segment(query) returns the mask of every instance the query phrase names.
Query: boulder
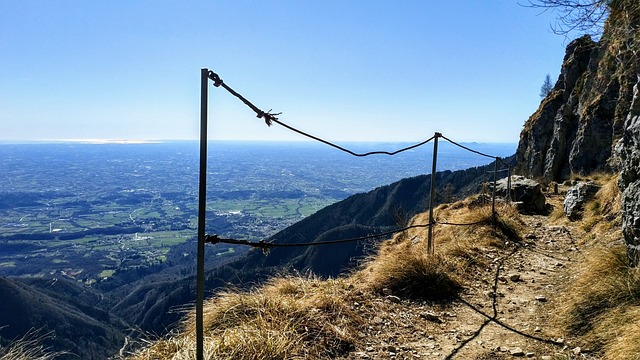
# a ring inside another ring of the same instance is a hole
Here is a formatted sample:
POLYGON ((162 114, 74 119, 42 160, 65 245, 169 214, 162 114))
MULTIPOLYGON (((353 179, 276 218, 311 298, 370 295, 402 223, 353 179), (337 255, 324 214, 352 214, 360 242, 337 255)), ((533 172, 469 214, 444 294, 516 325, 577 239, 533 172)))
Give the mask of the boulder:
POLYGON ((582 216, 583 209, 584 205, 587 201, 591 200, 600 188, 601 187, 592 182, 580 182, 568 189, 563 205, 565 215, 571 220, 574 221, 579 220, 582 216))
POLYGON ((496 195, 504 198, 508 198, 512 201, 522 203, 518 208, 525 212, 536 213, 544 213, 546 210, 546 200, 542 190, 541 184, 534 180, 519 176, 511 176, 511 189, 509 194, 508 185, 508 178, 504 178, 497 181, 496 191, 496 195))

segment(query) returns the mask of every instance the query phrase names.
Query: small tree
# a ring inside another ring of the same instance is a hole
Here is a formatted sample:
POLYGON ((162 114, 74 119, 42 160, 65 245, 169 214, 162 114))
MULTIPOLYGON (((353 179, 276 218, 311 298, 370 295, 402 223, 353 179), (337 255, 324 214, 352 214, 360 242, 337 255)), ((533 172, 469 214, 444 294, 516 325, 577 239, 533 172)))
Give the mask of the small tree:
POLYGON ((545 78, 544 82, 540 90, 540 97, 544 99, 545 97, 549 95, 553 89, 553 84, 551 83, 551 79, 549 74, 547 74, 545 78))
POLYGON ((584 33, 591 35, 600 35, 602 31, 603 25, 609 13, 610 0, 529 0, 526 6, 548 10, 553 10, 557 12, 557 22, 552 27, 554 33, 566 36, 573 31, 584 33))

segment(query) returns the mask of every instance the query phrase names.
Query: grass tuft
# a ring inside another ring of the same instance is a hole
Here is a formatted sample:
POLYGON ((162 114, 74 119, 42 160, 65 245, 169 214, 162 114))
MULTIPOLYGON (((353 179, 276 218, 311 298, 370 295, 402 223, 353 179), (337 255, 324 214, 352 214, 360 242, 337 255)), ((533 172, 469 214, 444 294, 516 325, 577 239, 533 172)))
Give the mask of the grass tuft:
MULTIPOLYGON (((490 207, 480 207, 472 200, 458 202, 436 208, 437 217, 441 223, 435 226, 433 240, 434 254, 428 254, 427 249, 428 230, 424 228, 410 230, 405 237, 413 241, 390 241, 383 244, 378 253, 367 262, 362 273, 364 281, 372 291, 381 292, 386 289, 401 297, 445 303, 455 299, 463 288, 470 269, 487 266, 487 258, 483 255, 488 248, 501 248, 520 241, 520 233, 522 229, 522 223, 515 208, 507 205, 501 205, 498 212, 503 215, 492 218, 490 207), (473 224, 463 226, 442 224, 473 224)), ((428 223, 428 214, 420 214, 413 219, 411 223, 428 223)))
POLYGON ((388 247, 385 251, 381 252, 376 261, 371 262, 368 269, 369 273, 368 280, 372 290, 381 293, 384 289, 388 289, 394 294, 406 298, 427 300, 437 302, 445 302, 456 298, 462 288, 462 282, 456 274, 457 270, 454 264, 445 257, 438 254, 429 254, 423 249, 413 246, 408 242, 404 242, 392 248, 388 247))
POLYGON ((55 352, 43 345, 44 340, 52 336, 51 334, 39 335, 38 331, 32 330, 19 339, 6 346, 0 346, 0 359, 7 360, 53 360, 67 354, 63 352, 55 352))
MULTIPOLYGON (((207 347, 206 352, 210 359, 275 359, 304 358, 333 358, 344 354, 354 347, 355 341, 353 334, 362 321, 358 315, 352 311, 347 300, 349 284, 344 280, 329 280, 325 281, 312 277, 298 277, 292 276, 273 279, 263 287, 247 292, 228 290, 205 302, 203 316, 207 347)), ((194 354, 186 353, 182 349, 195 349, 195 320, 192 313, 185 321, 181 332, 165 339, 154 342, 149 346, 133 355, 130 359, 192 359, 194 354)))
MULTIPOLYGON (((617 349, 624 345, 618 338, 622 333, 620 329, 638 326, 637 317, 630 317, 629 313, 637 313, 640 306, 640 269, 629 266, 625 248, 622 244, 611 248, 596 248, 587 252, 585 262, 579 267, 576 279, 558 301, 559 305, 558 320, 570 334, 580 336, 582 340, 599 349, 617 349)), ((627 335, 634 336, 640 340, 640 335, 627 335)), ((606 356, 606 358, 620 358, 606 356)))

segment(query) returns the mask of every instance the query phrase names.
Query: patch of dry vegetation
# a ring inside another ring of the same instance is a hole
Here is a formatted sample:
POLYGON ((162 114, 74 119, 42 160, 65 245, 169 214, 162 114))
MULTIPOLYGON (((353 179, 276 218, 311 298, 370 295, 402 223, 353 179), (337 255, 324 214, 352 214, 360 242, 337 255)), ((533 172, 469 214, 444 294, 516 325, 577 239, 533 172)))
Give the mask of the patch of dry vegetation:
MULTIPOLYGON (((434 230, 435 254, 427 254, 427 228, 412 229, 381 244, 378 253, 365 260, 359 270, 350 275, 337 279, 323 280, 310 276, 287 276, 273 279, 263 286, 247 292, 225 290, 206 302, 204 317, 206 359, 323 359, 343 356, 360 344, 361 330, 369 320, 385 311, 380 302, 375 300, 382 293, 391 293, 402 298, 426 300, 433 303, 446 303, 457 297, 471 273, 470 269, 486 266, 486 258, 479 255, 488 248, 509 246, 518 241, 521 224, 517 212, 510 206, 502 205, 499 211, 501 215, 492 221, 490 208, 478 206, 471 200, 437 208, 437 214, 440 221, 475 224, 468 226, 437 225, 434 230)), ((195 323, 193 313, 185 319, 182 329, 169 337, 152 342, 129 358, 134 360, 149 359, 193 359, 195 355, 195 323)), ((412 220, 413 224, 428 224, 428 215, 420 215, 412 220)))
MULTIPOLYGON (((361 272, 357 274, 368 287, 375 292, 381 292, 385 289, 396 295, 407 298, 441 302, 455 299, 462 289, 471 268, 487 267, 486 256, 480 256, 490 248, 503 248, 519 240, 519 232, 523 226, 515 209, 511 206, 502 204, 498 210, 499 215, 494 219, 491 215, 490 207, 481 207, 472 199, 451 204, 442 205, 436 209, 436 217, 441 224, 436 225, 433 232, 434 254, 427 253, 428 228, 415 228, 396 238, 407 239, 403 241, 387 241, 381 247, 380 251, 368 261, 361 272), (468 226, 445 225, 441 223, 458 224, 473 224, 468 226)), ((428 224, 429 218, 427 213, 416 216, 410 224, 428 224)))
MULTIPOLYGON (((273 279, 262 287, 247 292, 235 291, 226 291, 207 301, 204 306, 205 351, 209 359, 291 359, 332 358, 345 353, 353 347, 355 340, 352 336, 363 321, 351 308, 348 299, 355 287, 345 279, 331 280, 324 281, 314 277, 289 276, 273 279)), ((195 320, 192 314, 186 318, 180 333, 158 341, 136 355, 131 359, 191 359, 195 357, 195 320)))
POLYGON ((558 300, 558 315, 555 322, 570 334, 579 337, 587 347, 601 353, 608 359, 638 359, 640 355, 640 298, 640 269, 629 266, 625 245, 620 243, 620 193, 617 186, 617 176, 608 175, 594 179, 603 186, 593 200, 586 205, 583 217, 578 226, 586 232, 584 238, 590 242, 591 247, 584 251, 584 260, 577 266, 575 279, 558 300))
POLYGON ((601 188, 595 196, 593 200, 586 204, 582 222, 582 229, 598 237, 607 236, 619 236, 619 230, 621 227, 621 194, 617 185, 618 175, 600 175, 595 178, 596 183, 600 184, 601 188))
POLYGON ((43 344, 44 339, 48 337, 48 335, 40 336, 37 331, 30 331, 21 338, 13 342, 6 346, 0 346, 0 359, 7 360, 53 360, 65 354, 65 353, 52 351, 43 344))

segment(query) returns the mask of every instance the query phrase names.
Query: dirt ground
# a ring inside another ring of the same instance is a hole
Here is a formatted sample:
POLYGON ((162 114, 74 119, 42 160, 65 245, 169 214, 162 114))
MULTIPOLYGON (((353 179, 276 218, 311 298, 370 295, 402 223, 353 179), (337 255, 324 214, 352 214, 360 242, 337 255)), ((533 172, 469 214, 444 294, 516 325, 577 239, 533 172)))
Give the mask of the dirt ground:
MULTIPOLYGON (((570 278, 572 265, 582 257, 576 238, 579 230, 570 225, 551 225, 548 217, 540 215, 522 216, 527 226, 523 243, 504 252, 489 248, 485 255, 491 262, 492 266, 476 276, 476 280, 463 292, 462 299, 446 306, 435 306, 401 299, 390 295, 374 299, 370 305, 380 310, 368 322, 359 335, 364 345, 352 352, 346 359, 500 359, 522 358, 543 359, 594 359, 587 348, 578 346, 572 339, 567 338, 550 324, 550 316, 554 310, 554 301, 570 278)), ((562 196, 552 196, 546 200, 553 206, 562 206, 562 196)))

